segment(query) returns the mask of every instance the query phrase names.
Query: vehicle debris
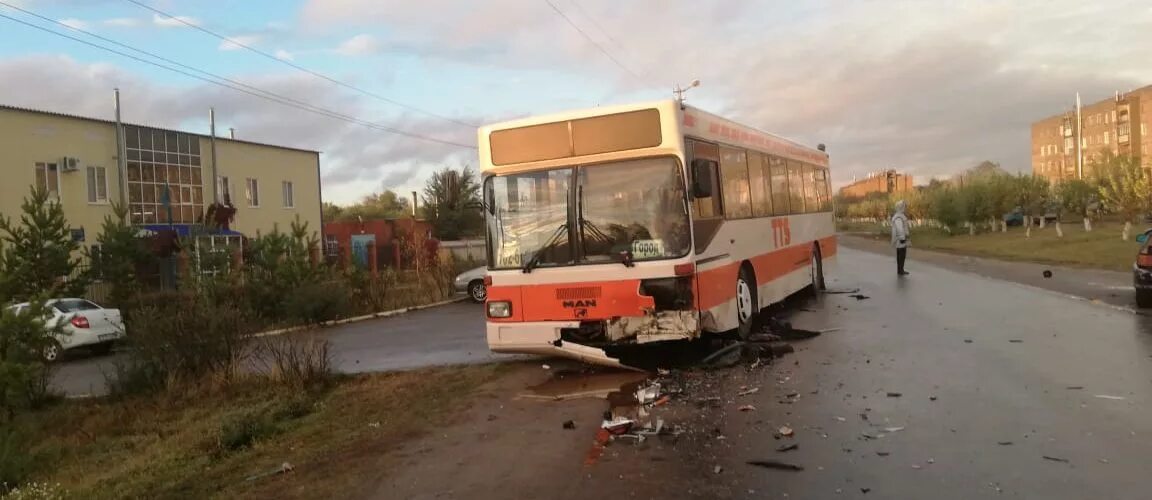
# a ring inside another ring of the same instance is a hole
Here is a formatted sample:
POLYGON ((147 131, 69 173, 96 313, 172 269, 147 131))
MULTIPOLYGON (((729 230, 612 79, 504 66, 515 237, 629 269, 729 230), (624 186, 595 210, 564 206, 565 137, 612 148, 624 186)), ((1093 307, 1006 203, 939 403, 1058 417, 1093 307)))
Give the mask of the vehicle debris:
POLYGON ((601 427, 611 433, 618 435, 627 433, 635 423, 635 421, 624 417, 616 417, 611 419, 605 419, 601 427))
POLYGON ((835 419, 840 422, 846 422, 847 419, 843 417, 836 416, 835 419))
POLYGON ((381 427, 381 423, 379 422, 372 422, 368 424, 368 427, 373 428, 379 428, 381 427))
POLYGON ((827 288, 821 291, 821 293, 826 294, 853 294, 859 292, 860 288, 846 289, 841 289, 827 288))
POLYGON ((551 368, 551 366, 547 364, 542 364, 542 369, 546 370, 550 370, 551 368))
POLYGON ((1125 400, 1126 398, 1127 397, 1119 396, 1100 394, 1099 394, 1094 396, 1095 398, 1113 400, 1125 400))
POLYGON ((760 467, 772 469, 794 471, 803 471, 804 467, 799 465, 773 460, 755 460, 751 461, 746 461, 747 464, 760 467))
POLYGON ((568 420, 564 422, 563 421, 562 428, 565 429, 570 430, 574 430, 575 428, 575 424, 573 420, 568 420))
POLYGON ((936 401, 938 398, 935 396, 930 396, 930 401, 936 401))
POLYGON ((799 447, 797 443, 790 443, 792 444, 781 445, 775 449, 778 452, 786 452, 795 450, 799 447))
POLYGON ((661 388, 659 383, 654 383, 645 387, 638 388, 635 394, 637 401, 641 404, 646 404, 659 398, 661 388))
POLYGON ((964 342, 967 343, 973 343, 973 340, 971 339, 964 339, 964 342))
POLYGON ((1008 446, 1013 445, 1013 442, 1011 441, 999 441, 997 444, 1001 446, 1008 446))
POLYGON ((914 469, 918 470, 922 469, 922 466, 915 464, 914 463, 911 467, 914 469))
POLYGON ((1065 388, 1068 390, 1081 390, 1085 388, 1082 386, 1069 386, 1065 388))
POLYGON ((792 437, 794 434, 794 430, 787 426, 782 426, 778 429, 778 433, 782 436, 787 437, 792 437))
POLYGON ((870 434, 868 433, 861 433, 861 437, 867 440, 875 440, 879 438, 875 435, 870 434))
POLYGON ((861 492, 864 494, 866 494, 870 492, 872 490, 869 488, 860 488, 861 492))
POLYGON ((1012 343, 1021 343, 1024 341, 1021 339, 1009 339, 1009 342, 1012 343))
POLYGON ((1044 278, 1051 278, 1053 274, 1051 270, 1044 270, 1042 274, 1044 278))
POLYGON ((853 294, 848 296, 857 299, 858 301, 863 300, 869 299, 870 297, 865 295, 859 294, 853 294))
POLYGON ((877 455, 882 457, 886 457, 890 455, 890 452, 883 451, 880 451, 876 452, 877 455))
POLYGON ((714 474, 719 474, 721 473, 723 469, 722 466, 718 465, 716 465, 713 470, 714 472, 714 474))
POLYGON ((905 429, 905 427, 901 426, 897 427, 888 427, 884 428, 885 431, 889 433, 893 433, 901 431, 905 429))
POLYGON ((1063 458, 1051 456, 1043 455, 1042 458, 1046 460, 1059 462, 1066 463, 1070 463, 1070 460, 1063 458))
POLYGON ((895 398, 902 397, 902 393, 898 392, 887 392, 887 397, 895 398))
POLYGON ((755 406, 751 405, 743 405, 739 407, 738 406, 738 411, 745 412, 753 411, 756 410, 755 406))
POLYGON ((753 387, 755 388, 750 388, 746 390, 741 391, 736 395, 739 396, 745 396, 757 393, 761 389, 758 387, 753 387))
POLYGON ((285 462, 276 468, 265 472, 247 477, 244 481, 252 481, 279 474, 285 474, 294 470, 294 468, 289 462, 285 462))

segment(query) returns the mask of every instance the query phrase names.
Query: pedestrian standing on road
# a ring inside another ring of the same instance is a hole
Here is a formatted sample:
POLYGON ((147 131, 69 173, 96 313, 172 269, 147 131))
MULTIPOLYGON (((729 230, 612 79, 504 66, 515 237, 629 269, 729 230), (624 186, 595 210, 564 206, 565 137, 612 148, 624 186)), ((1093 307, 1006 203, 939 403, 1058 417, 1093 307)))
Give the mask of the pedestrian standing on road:
POLYGON ((895 212, 891 219, 891 239, 893 245, 896 249, 898 276, 908 275, 904 268, 909 240, 909 225, 907 217, 905 213, 906 207, 906 201, 900 200, 895 205, 895 212))

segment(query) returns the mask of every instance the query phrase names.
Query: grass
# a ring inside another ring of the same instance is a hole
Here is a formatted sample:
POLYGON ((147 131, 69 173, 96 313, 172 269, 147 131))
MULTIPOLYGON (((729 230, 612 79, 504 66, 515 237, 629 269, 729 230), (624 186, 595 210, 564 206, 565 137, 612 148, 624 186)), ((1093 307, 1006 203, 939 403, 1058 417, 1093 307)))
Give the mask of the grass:
POLYGON ((97 400, 64 402, 44 410, 19 416, 13 427, 33 444, 30 452, 43 458, 33 481, 60 485, 71 497, 96 499, 113 498, 342 498, 357 496, 376 483, 391 459, 388 452, 401 443, 447 423, 466 406, 466 398, 476 387, 501 375, 504 369, 497 364, 342 377, 330 389, 309 393, 267 383, 241 384, 224 389, 194 388, 186 392, 111 401, 97 400), (250 480, 246 478, 278 469, 285 462, 294 466, 293 472, 250 480))
MULTIPOLYGON (((1022 261, 1121 271, 1130 269, 1138 248, 1135 238, 1145 226, 1141 224, 1133 224, 1131 239, 1126 242, 1121 239, 1123 223, 1113 220, 1107 220, 1094 224, 1092 232, 1086 232, 1079 221, 1061 224, 1065 236, 1059 239, 1052 224, 1042 230, 1034 226, 1030 238, 1026 237, 1024 227, 1009 227, 1007 233, 987 232, 969 236, 966 231, 955 235, 928 228, 917 228, 912 233, 912 247, 959 254, 1013 261, 1022 261)), ((846 223, 837 226, 841 232, 878 239, 888 239, 888 230, 876 224, 858 223, 846 223)))

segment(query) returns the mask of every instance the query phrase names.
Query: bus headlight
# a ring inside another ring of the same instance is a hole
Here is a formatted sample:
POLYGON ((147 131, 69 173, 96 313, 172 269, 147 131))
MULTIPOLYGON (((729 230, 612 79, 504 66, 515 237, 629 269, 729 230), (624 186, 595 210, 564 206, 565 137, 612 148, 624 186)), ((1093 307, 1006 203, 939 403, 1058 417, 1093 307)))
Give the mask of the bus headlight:
POLYGON ((493 301, 487 303, 487 313, 490 318, 507 318, 511 316, 511 303, 507 301, 493 301))

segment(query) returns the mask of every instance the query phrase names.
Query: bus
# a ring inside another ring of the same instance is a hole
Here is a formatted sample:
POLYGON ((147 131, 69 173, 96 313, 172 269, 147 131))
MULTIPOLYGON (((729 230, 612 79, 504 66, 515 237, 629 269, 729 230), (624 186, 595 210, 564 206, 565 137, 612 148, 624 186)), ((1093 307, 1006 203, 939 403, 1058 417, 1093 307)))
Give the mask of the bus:
POLYGON ((488 345, 493 352, 556 355, 604 365, 623 366, 613 347, 692 339, 711 334, 748 335, 759 311, 807 288, 822 289, 825 268, 833 265, 837 249, 830 193, 829 158, 822 145, 814 149, 731 121, 674 100, 596 108, 517 120, 481 127, 478 132, 488 252, 486 331, 488 345))

